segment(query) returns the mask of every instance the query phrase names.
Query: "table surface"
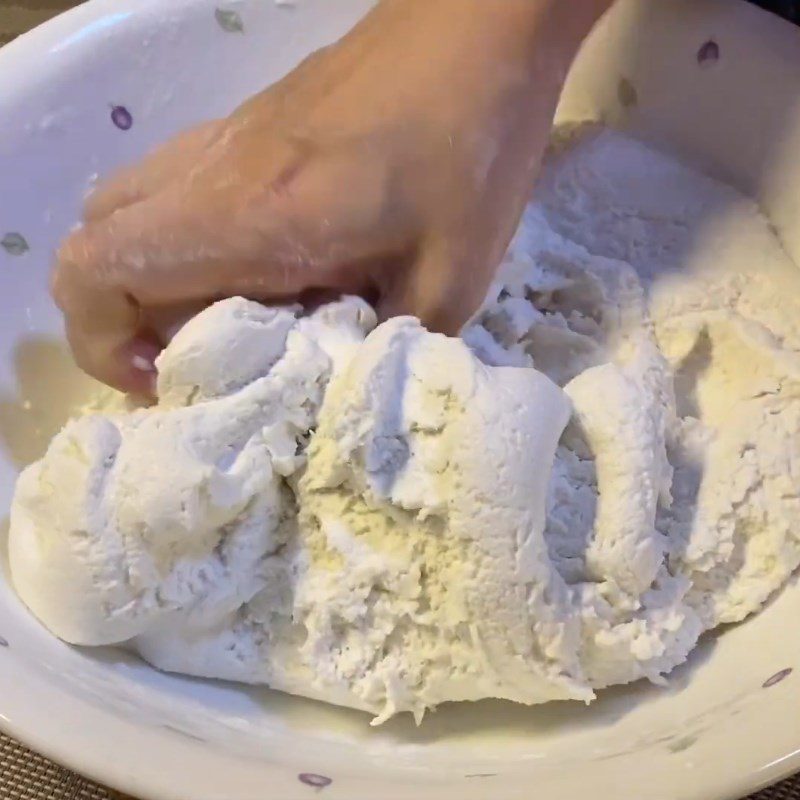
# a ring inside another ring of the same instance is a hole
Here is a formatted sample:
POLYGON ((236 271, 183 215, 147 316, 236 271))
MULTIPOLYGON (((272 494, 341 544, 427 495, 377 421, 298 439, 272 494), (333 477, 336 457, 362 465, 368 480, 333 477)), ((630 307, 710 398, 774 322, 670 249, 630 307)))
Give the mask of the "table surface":
MULTIPOLYGON (((0 800, 127 800, 122 795, 94 784, 52 763, 0 733, 0 800)), ((63 10, 77 4, 78 0, 0 0, 0 46, 63 10)), ((749 800, 800 800, 800 774, 798 776, 752 796, 749 800)), ((800 22, 800 3, 792 0, 755 0, 760 6, 772 8, 800 22)))

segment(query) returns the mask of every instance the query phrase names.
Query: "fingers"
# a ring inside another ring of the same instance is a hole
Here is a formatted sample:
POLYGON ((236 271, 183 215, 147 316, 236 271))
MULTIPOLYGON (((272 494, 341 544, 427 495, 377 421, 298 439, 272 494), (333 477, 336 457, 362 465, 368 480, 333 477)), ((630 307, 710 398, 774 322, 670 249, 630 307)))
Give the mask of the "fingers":
POLYGON ((86 199, 84 209, 84 221, 97 222, 122 208, 143 200, 159 191, 174 179, 192 169, 199 157, 217 134, 221 123, 217 120, 199 126, 181 134, 153 153, 140 163, 123 169, 109 179, 100 184, 86 199))
POLYGON ((142 308, 149 304, 161 306, 187 294, 194 298, 213 295, 216 284, 207 290, 201 270, 193 281, 184 273, 173 275, 169 258, 180 259, 183 265, 190 264, 208 243, 208 234, 195 235, 197 221, 176 202, 149 200, 121 208, 105 219, 91 224, 69 237, 61 249, 52 281, 52 293, 66 320, 67 336, 79 366, 96 378, 121 390, 147 394, 152 390, 153 362, 158 353, 158 343, 143 338, 148 326, 142 308))
MULTIPOLYGON (((255 201, 235 186, 211 192, 186 192, 173 186, 144 202, 127 206, 73 234, 63 247, 57 271, 69 283, 68 274, 81 273, 77 286, 115 287, 135 299, 141 307, 196 301, 239 293, 262 297, 291 295, 316 286, 335 288, 349 282, 347 273, 379 247, 382 239, 375 231, 373 208, 361 193, 343 197, 339 186, 331 186, 325 173, 300 180, 300 186, 255 201)), ((393 237, 388 231, 385 238, 389 243, 393 237)))
POLYGON ((103 381, 128 393, 148 399, 156 398, 157 371, 155 367, 155 361, 161 350, 161 344, 148 339, 137 337, 126 342, 114 352, 112 358, 104 358, 101 350, 94 361, 118 372, 108 373, 109 380, 103 381))
POLYGON ((53 295, 66 317, 69 339, 80 365, 93 376, 123 390, 141 390, 152 385, 152 362, 158 346, 141 337, 148 327, 145 311, 240 294, 256 299, 297 297, 302 291, 320 287, 358 293, 369 278, 365 265, 379 252, 388 252, 400 245, 408 228, 385 216, 374 171, 351 169, 343 162, 324 162, 310 165, 286 165, 268 184, 243 187, 214 175, 192 183, 190 192, 183 183, 173 183, 145 200, 121 206, 107 216, 91 222, 68 239, 60 253, 53 280, 53 295))
POLYGON ((119 390, 152 397, 154 386, 154 362, 158 349, 156 345, 138 337, 139 313, 134 304, 120 291, 112 287, 97 288, 79 285, 79 277, 67 283, 54 277, 53 293, 62 309, 66 311, 66 334, 77 364, 89 374, 101 381, 119 390))

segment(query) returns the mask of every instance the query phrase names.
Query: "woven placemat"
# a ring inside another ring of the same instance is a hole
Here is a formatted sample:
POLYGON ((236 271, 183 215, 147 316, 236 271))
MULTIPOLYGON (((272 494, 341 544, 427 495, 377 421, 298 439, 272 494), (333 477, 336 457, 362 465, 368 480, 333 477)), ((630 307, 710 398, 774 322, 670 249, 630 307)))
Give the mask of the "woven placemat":
MULTIPOLYGON (((54 764, 0 733, 0 800, 127 800, 121 795, 98 786, 54 764)), ((62 10, 78 4, 79 0, 0 0, 0 46, 62 10)), ((751 800, 800 800, 800 776, 752 796, 751 800)), ((790 7, 800 18, 800 3, 789 0, 756 0, 760 5, 788 13, 783 9, 790 7)))
MULTIPOLYGON (((0 800, 134 800, 118 793, 100 787, 56 765, 44 758, 30 751, 11 739, 0 734, 0 800)), ((800 775, 752 796, 747 800, 800 800, 800 775)))
POLYGON ((123 796, 100 787, 62 768, 35 754, 11 739, 0 734, 0 800, 124 800, 123 796))

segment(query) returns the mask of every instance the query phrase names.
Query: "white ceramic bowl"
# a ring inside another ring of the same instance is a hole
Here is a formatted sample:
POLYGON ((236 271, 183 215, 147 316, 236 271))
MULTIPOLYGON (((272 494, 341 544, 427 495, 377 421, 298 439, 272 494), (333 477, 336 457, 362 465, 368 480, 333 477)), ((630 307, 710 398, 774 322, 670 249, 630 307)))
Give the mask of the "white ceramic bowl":
MULTIPOLYGON (((78 651, 54 640, 28 615, 10 590, 7 572, 0 588, 0 727, 61 762, 126 792, 160 800, 301 800, 322 792, 325 800, 526 798, 629 797, 669 800, 739 796, 800 768, 800 589, 792 585, 758 617, 705 643, 665 690, 642 686, 606 692, 591 709, 570 703, 531 709, 490 702, 442 709, 417 730, 405 719, 371 730, 366 716, 264 691, 166 676, 115 652, 78 651)), ((296 0, 294 6, 259 0, 93 0, 0 51, 0 518, 5 515, 18 469, 35 457, 88 386, 78 377, 60 340, 58 318, 46 294, 46 277, 53 248, 77 217, 81 198, 93 175, 132 159, 189 123, 230 111, 241 99, 282 74, 310 50, 341 35, 367 8, 370 0, 296 0)), ((800 250, 800 31, 735 0, 623 0, 588 43, 573 74, 560 111, 562 119, 599 116, 666 142, 757 196, 797 261, 800 250)))

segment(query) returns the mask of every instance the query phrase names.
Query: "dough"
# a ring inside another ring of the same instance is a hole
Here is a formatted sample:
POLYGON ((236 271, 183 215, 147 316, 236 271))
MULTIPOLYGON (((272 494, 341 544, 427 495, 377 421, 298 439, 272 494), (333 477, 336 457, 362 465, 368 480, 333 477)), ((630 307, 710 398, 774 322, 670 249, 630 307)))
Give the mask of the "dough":
POLYGON ((34 614, 57 636, 80 645, 127 644, 161 670, 254 683, 373 712, 377 723, 406 710, 418 717, 442 702, 497 697, 532 704, 559 698, 590 702, 599 688, 646 678, 657 683, 688 656, 702 632, 756 612, 800 564, 800 275, 756 206, 733 190, 622 134, 591 126, 557 133, 535 194, 485 304, 457 340, 429 333, 412 317, 377 324, 371 308, 349 297, 304 317, 297 308, 265 308, 237 297, 215 305, 185 325, 159 359, 159 404, 151 409, 98 412, 74 420, 54 439, 46 456, 20 476, 11 517, 10 554, 14 586, 34 614))

